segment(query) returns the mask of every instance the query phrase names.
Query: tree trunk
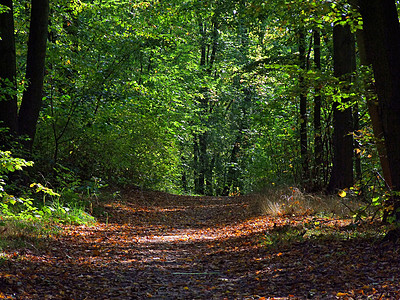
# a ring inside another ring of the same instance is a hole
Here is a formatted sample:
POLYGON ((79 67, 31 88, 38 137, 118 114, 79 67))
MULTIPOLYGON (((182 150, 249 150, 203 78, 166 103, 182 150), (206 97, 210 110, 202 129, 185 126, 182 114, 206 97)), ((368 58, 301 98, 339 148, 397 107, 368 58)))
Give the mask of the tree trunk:
POLYGON ((304 183, 308 183, 309 179, 308 149, 307 124, 308 119, 307 116, 307 95, 304 80, 304 74, 306 70, 306 55, 305 36, 304 31, 302 28, 299 32, 299 59, 300 71, 301 73, 299 78, 300 96, 300 114, 299 118, 300 126, 300 149, 302 169, 302 179, 304 183))
MULTIPOLYGON (((380 110, 378 100, 372 95, 376 94, 376 89, 372 82, 365 82, 366 93, 366 100, 368 109, 375 138, 375 142, 377 149, 384 178, 386 185, 390 188, 392 187, 392 183, 386 147, 384 139, 383 123, 382 123, 380 110)), ((360 61, 361 65, 369 66, 371 63, 368 58, 367 53, 366 45, 365 34, 364 30, 357 30, 357 42, 359 51, 360 61)))
POLYGON ((205 195, 205 182, 208 165, 207 152, 207 133, 201 133, 199 136, 199 188, 199 194, 205 195))
POLYGON ((238 156, 240 149, 241 136, 241 132, 239 132, 234 143, 231 153, 229 166, 227 172, 225 185, 222 194, 222 196, 229 196, 229 192, 231 191, 231 188, 237 176, 237 166, 238 156))
POLYGON ((37 123, 42 103, 46 48, 48 33, 49 0, 32 0, 31 16, 27 58, 26 77, 28 84, 26 91, 24 92, 19 113, 18 124, 18 131, 19 135, 29 137, 29 141, 25 143, 26 149, 31 150, 35 136, 37 123))
MULTIPOLYGON (((330 181, 328 187, 328 192, 334 192, 339 189, 346 188, 352 186, 354 182, 353 167, 353 140, 352 133, 353 129, 352 118, 352 112, 351 108, 346 108, 345 110, 339 109, 340 103, 333 103, 333 122, 334 126, 333 147, 333 164, 330 181)), ((334 56, 334 75, 347 85, 351 83, 351 73, 355 71, 355 45, 354 36, 351 32, 349 26, 335 25, 333 32, 334 56)), ((350 99, 342 98, 343 103, 350 99)), ((349 86, 343 88, 348 91, 349 86)))
MULTIPOLYGON (((365 36, 365 44, 367 52, 367 58, 372 64, 374 72, 379 105, 388 160, 393 191, 400 191, 400 153, 399 149, 400 141, 400 36, 400 29, 395 0, 361 0, 358 2, 363 20, 365 36)), ((396 220, 400 220, 400 214, 396 211, 400 205, 400 201, 399 196, 393 196, 389 205, 389 209, 391 209, 396 220)))
MULTIPOLYGON (((208 117, 210 110, 209 99, 207 95, 208 91, 208 87, 200 87, 200 92, 203 96, 199 100, 199 111, 200 113, 199 117, 200 121, 203 126, 203 132, 198 134, 198 142, 197 146, 198 152, 198 168, 195 172, 195 181, 197 184, 196 193, 201 194, 206 194, 210 195, 213 194, 212 179, 212 165, 209 160, 208 149, 207 117, 208 117)), ((212 45, 207 45, 207 24, 199 21, 200 47, 200 69, 211 76, 217 53, 218 45, 218 29, 216 21, 214 19, 212 25, 213 30, 212 41, 212 45), (209 52, 211 47, 211 53, 209 52)))
MULTIPOLYGON (((193 137, 193 147, 194 145, 193 152, 193 169, 194 175, 193 173, 194 179, 194 183, 195 193, 198 194, 202 194, 202 190, 204 191, 204 188, 202 189, 201 184, 199 178, 199 145, 197 135, 196 133, 193 137)), ((204 186, 204 181, 203 184, 204 186)))
MULTIPOLYGON (((320 189, 321 185, 321 177, 323 150, 322 136, 321 125, 321 104, 322 106, 321 89, 318 82, 315 88, 313 124, 314 128, 314 157, 315 161, 314 176, 314 190, 320 189)), ((321 39, 319 29, 314 29, 314 61, 317 72, 321 72, 321 39)))
MULTIPOLYGON (((17 134, 17 109, 16 86, 16 56, 15 47, 14 28, 13 9, 12 0, 0 0, 0 4, 8 7, 10 9, 5 13, 0 14, 0 91, 0 127, 4 127, 9 128, 11 134, 17 134)), ((6 146, 6 139, 2 132, 1 135, 1 141, 0 139, 1 146, 6 146)))
MULTIPOLYGON (((357 182, 361 182, 362 178, 362 173, 361 156, 360 152, 354 152, 354 162, 355 178, 357 182)), ((357 134, 360 129, 360 122, 358 104, 356 104, 353 108, 353 129, 354 135, 358 135, 357 134)), ((359 141, 360 140, 354 139, 353 149, 360 149, 361 145, 359 141)))

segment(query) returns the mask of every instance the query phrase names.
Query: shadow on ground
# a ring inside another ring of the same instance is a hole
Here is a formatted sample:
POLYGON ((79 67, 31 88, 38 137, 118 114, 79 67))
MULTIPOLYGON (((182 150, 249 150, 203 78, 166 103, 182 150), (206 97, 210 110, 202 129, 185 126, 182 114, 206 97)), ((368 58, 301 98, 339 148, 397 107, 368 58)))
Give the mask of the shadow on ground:
POLYGON ((0 297, 14 299, 223 299, 260 299, 264 298, 317 299, 395 299, 399 297, 400 284, 398 275, 400 270, 399 249, 395 244, 381 245, 375 237, 348 232, 348 221, 327 219, 319 220, 312 216, 270 217, 257 215, 249 197, 191 197, 175 196, 163 193, 134 191, 119 200, 101 204, 103 213, 99 224, 91 227, 81 226, 66 226, 64 235, 50 241, 46 248, 20 251, 6 254, 0 262, 0 297), (327 231, 319 229, 314 224, 323 224, 327 231))

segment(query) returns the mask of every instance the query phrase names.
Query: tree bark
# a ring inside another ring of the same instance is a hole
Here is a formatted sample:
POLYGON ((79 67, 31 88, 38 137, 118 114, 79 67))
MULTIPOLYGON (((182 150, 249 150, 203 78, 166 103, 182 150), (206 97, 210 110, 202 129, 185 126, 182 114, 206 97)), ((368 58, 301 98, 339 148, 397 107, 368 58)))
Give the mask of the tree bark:
MULTIPOLYGON (((361 182, 362 178, 362 171, 361 156, 359 152, 355 152, 353 153, 354 157, 355 177, 355 178, 357 182, 361 182)), ((358 104, 356 104, 353 108, 353 129, 354 135, 356 135, 360 129, 360 122, 358 104)), ((356 149, 360 149, 361 145, 359 141, 360 140, 354 139, 353 138, 354 142, 353 148, 356 149)))
POLYGON ((305 37, 304 30, 300 28, 299 33, 299 55, 300 75, 299 80, 300 96, 299 94, 300 102, 299 106, 300 112, 299 120, 300 124, 300 149, 302 169, 302 179, 305 184, 309 181, 308 147, 307 124, 308 121, 307 110, 307 95, 304 80, 304 73, 306 70, 306 52, 305 37))
MULTIPOLYGON (((328 187, 328 192, 334 192, 339 189, 346 188, 352 186, 354 182, 353 167, 353 138, 352 133, 353 129, 352 118, 352 112, 351 107, 344 110, 339 108, 340 103, 335 102, 333 105, 333 122, 334 126, 333 147, 333 164, 330 181, 328 187)), ((342 81, 345 85, 349 85, 351 80, 351 73, 355 71, 355 43, 354 36, 351 32, 349 26, 335 25, 333 32, 334 54, 334 75, 342 81)), ((343 97, 341 102, 346 102, 350 100, 343 97)), ((350 88, 345 86, 344 89, 350 88)))
POLYGON ((207 170, 208 166, 207 151, 207 134, 206 132, 199 134, 199 187, 199 194, 200 194, 204 195, 206 191, 205 188, 205 183, 207 170))
MULTIPOLYGON (((207 95, 208 91, 208 87, 200 87, 200 92, 203 96, 199 100, 199 118, 204 131, 198 134, 198 143, 197 147, 198 151, 198 157, 197 170, 194 171, 196 184, 197 182, 196 193, 199 194, 213 195, 212 176, 212 171, 213 165, 210 161, 208 153, 209 141, 207 130, 207 117, 212 109, 210 108, 209 99, 207 95)), ((207 24, 199 21, 200 49, 200 61, 199 65, 202 72, 211 75, 216 58, 218 47, 218 27, 215 19, 212 23, 213 32, 212 30, 212 42, 209 46, 207 43, 207 24)))
POLYGON ((25 144, 27 150, 31 150, 34 140, 36 129, 38 119, 42 103, 43 91, 43 85, 45 65, 46 47, 48 35, 49 0, 32 0, 31 16, 27 58, 26 77, 28 84, 26 91, 24 92, 19 113, 18 124, 18 131, 19 135, 29 137, 29 140, 25 144))
MULTIPOLYGON (((367 55, 368 60, 372 63, 375 79, 379 105, 387 154, 389 165, 390 175, 392 182, 392 189, 397 192, 400 191, 400 153, 399 149, 400 141, 400 41, 400 29, 395 0, 360 0, 358 3, 363 20, 367 55)), ((388 204, 388 209, 392 211, 392 215, 396 220, 400 220, 400 213, 397 211, 400 206, 400 197, 397 195, 393 195, 388 204)))
POLYGON ((233 186, 234 182, 237 177, 237 167, 238 155, 240 151, 241 137, 242 134, 240 130, 237 136, 232 149, 230 157, 230 161, 226 177, 226 180, 224 188, 222 194, 222 196, 229 196, 230 191, 233 186))
MULTIPOLYGON (((193 170, 195 194, 202 194, 203 191, 204 193, 204 187, 202 187, 201 188, 201 183, 199 178, 199 146, 197 134, 194 134, 193 139, 193 170)), ((203 186, 204 186, 204 182, 203 181, 203 186)))
POLYGON ((390 0, 362 0, 359 4, 364 23, 365 43, 368 59, 372 64, 374 72, 379 103, 380 114, 387 153, 391 178, 394 190, 400 190, 400 153, 399 149, 400 141, 400 38, 400 30, 398 17, 395 2, 390 0))
MULTIPOLYGON (((16 60, 15 43, 14 30, 13 7, 12 0, 0 0, 0 4, 10 8, 7 12, 0 14, 0 94, 0 127, 5 127, 9 129, 11 134, 17 134, 17 109, 16 86, 16 60)), ((2 146, 6 146, 5 136, 4 138, 2 134, 1 141, 2 146)))
MULTIPOLYGON (((375 87, 372 82, 364 82, 366 91, 365 93, 366 101, 370 117, 376 145, 384 178, 386 184, 390 189, 392 186, 392 182, 390 173, 389 164, 387 157, 387 153, 385 144, 383 130, 383 126, 381 118, 377 99, 376 98, 376 92, 375 87)), ((365 42, 364 31, 358 29, 357 34, 357 42, 359 53, 360 60, 360 64, 364 66, 368 66, 371 64, 368 59, 365 47, 365 42)))
MULTIPOLYGON (((314 175, 314 190, 318 190, 321 186, 321 177, 323 150, 322 136, 321 125, 321 108, 322 104, 321 89, 318 83, 315 88, 314 105, 313 125, 314 127, 314 158, 315 162, 314 175)), ((321 39, 319 29, 314 29, 314 62, 317 72, 321 72, 321 39)))

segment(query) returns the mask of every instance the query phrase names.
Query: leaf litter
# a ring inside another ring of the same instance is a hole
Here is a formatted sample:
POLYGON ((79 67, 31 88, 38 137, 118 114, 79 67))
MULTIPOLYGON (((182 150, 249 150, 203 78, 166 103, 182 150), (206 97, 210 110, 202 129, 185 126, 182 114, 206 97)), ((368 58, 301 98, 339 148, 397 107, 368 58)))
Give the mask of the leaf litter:
POLYGON ((258 214, 253 208, 252 196, 228 197, 203 197, 177 196, 159 192, 131 191, 118 200, 112 200, 98 204, 103 212, 95 226, 64 226, 62 234, 47 241, 45 247, 14 250, 4 249, 0 258, 0 299, 339 299, 400 299, 400 271, 399 248, 395 243, 380 243, 378 234, 380 224, 353 225, 351 220, 302 215, 267 216, 258 214))

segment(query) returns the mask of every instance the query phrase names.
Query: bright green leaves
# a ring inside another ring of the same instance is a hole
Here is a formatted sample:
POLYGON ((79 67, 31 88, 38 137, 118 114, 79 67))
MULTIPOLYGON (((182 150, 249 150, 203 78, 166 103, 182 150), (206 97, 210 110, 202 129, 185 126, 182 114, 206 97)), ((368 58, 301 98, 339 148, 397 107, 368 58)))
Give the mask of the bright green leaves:
POLYGON ((31 187, 35 187, 36 189, 36 193, 42 192, 51 196, 60 197, 60 194, 59 194, 55 192, 51 189, 42 185, 43 184, 38 183, 34 183, 29 186, 31 187))
POLYGON ((11 152, 7 151, 0 151, 0 175, 4 175, 11 172, 16 172, 14 171, 20 170, 24 167, 32 166, 34 162, 24 160, 24 159, 12 157, 11 152))
POLYGON ((7 13, 5 12, 9 11, 10 8, 6 6, 2 5, 0 5, 0 14, 3 13, 7 13))

